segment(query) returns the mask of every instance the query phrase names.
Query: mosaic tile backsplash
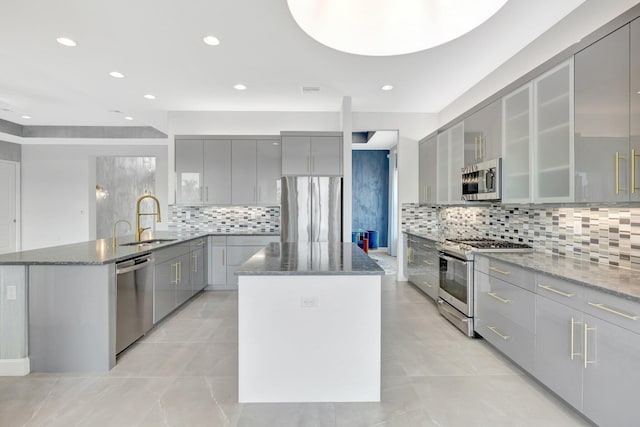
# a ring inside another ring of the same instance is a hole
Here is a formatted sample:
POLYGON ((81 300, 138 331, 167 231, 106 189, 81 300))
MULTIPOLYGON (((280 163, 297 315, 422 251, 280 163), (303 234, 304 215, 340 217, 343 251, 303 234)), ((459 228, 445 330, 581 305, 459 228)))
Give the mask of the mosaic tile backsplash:
POLYGON ((193 206, 169 205, 169 230, 182 232, 191 231, 216 232, 269 232, 280 233, 280 207, 242 206, 225 207, 211 206, 193 206))
POLYGON ((416 204, 402 204, 402 227, 406 230, 427 233, 434 233, 438 232, 447 237, 486 237, 527 243, 533 246, 535 251, 581 259, 609 265, 640 270, 640 208, 605 208, 599 207, 553 208, 500 206, 496 205, 481 207, 440 207, 420 206, 416 204))

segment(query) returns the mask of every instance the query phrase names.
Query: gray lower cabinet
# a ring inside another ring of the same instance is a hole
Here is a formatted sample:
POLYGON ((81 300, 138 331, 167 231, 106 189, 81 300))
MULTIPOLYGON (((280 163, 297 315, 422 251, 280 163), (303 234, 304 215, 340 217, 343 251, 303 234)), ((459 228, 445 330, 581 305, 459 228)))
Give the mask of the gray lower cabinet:
POLYGON ((209 239, 209 284, 212 289, 226 288, 227 281, 226 262, 226 254, 227 236, 211 236, 209 239))
POLYGON ((407 234, 407 269, 409 281, 418 287, 426 294, 434 300, 437 300, 439 289, 439 256, 434 241, 407 234))
POLYGON ((207 283, 207 265, 206 261, 208 258, 206 253, 207 251, 207 238, 201 238, 191 242, 190 267, 190 279, 192 295, 197 293, 206 287, 207 283))
POLYGON ((177 263, 173 259, 160 263, 156 263, 155 268, 154 293, 154 324, 158 322, 169 314, 175 307, 175 293, 174 282, 177 277, 177 263))

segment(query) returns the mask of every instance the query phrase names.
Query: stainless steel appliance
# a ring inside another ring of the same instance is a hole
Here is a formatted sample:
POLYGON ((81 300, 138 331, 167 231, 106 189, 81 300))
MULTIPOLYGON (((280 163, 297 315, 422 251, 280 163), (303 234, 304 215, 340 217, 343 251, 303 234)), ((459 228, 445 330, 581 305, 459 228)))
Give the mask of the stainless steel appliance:
POLYGON ((116 296, 116 354, 121 352, 151 329, 153 325, 153 269, 154 261, 153 256, 148 254, 144 256, 121 262, 116 264, 117 283, 116 296))
POLYGON ((528 245, 518 243, 488 239, 468 239, 462 240, 450 239, 439 245, 440 257, 439 288, 438 308, 440 313, 458 328, 469 336, 474 336, 474 327, 473 323, 474 311, 474 289, 473 268, 474 254, 478 252, 531 252, 532 248, 528 245))
POLYGON ((465 167, 461 169, 462 179, 462 199, 471 201, 484 200, 501 200, 501 159, 497 158, 465 167))
POLYGON ((281 178, 281 242, 340 242, 342 237, 342 177, 330 177, 289 176, 281 178))

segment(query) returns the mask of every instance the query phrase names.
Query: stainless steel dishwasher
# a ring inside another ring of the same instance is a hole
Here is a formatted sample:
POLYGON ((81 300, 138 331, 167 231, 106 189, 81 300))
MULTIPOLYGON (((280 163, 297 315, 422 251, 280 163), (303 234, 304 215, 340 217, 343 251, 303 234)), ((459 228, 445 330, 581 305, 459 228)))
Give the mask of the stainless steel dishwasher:
POLYGON ((154 260, 152 255, 148 255, 121 262, 116 264, 117 283, 116 330, 116 354, 121 352, 146 333, 153 325, 153 270, 154 260))

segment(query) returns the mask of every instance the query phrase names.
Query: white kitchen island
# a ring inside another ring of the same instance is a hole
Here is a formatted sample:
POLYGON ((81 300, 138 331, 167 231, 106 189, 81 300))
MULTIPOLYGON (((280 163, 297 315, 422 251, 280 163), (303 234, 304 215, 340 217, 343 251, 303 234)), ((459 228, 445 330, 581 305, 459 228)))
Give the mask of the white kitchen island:
POLYGON ((253 256, 236 273, 239 277, 239 402, 369 402, 380 401, 381 352, 381 277, 385 272, 353 243, 272 243, 253 256))

